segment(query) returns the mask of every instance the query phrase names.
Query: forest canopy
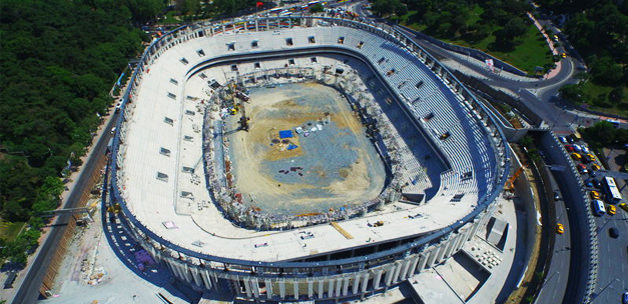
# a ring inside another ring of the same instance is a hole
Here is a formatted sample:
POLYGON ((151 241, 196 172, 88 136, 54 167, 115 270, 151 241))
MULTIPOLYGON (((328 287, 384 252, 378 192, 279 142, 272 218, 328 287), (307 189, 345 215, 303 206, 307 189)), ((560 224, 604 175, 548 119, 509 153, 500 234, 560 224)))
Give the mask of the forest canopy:
POLYGON ((161 10, 162 0, 92 0, 76 1, 54 0, 5 0, 0 2, 0 44, 0 80, 0 165, 0 211, 3 219, 11 221, 25 221, 38 212, 56 207, 59 194, 63 188, 58 178, 70 160, 73 165, 79 165, 81 157, 112 100, 107 94, 113 83, 127 64, 129 59, 137 56, 141 50, 141 41, 145 34, 132 26, 148 20, 161 10))

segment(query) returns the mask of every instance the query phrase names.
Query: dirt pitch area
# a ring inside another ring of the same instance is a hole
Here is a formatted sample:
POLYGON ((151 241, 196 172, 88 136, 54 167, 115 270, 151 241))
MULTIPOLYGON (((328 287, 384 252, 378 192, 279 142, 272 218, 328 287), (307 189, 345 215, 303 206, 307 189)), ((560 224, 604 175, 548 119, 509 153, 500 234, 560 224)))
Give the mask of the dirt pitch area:
POLYGON ((251 88, 249 103, 245 104, 247 115, 250 119, 250 131, 228 132, 237 128, 240 114, 227 118, 227 131, 230 148, 230 155, 234 169, 234 185, 246 204, 254 206, 271 213, 297 214, 326 211, 332 208, 337 208, 375 198, 384 187, 385 171, 383 164, 372 143, 366 138, 362 124, 343 95, 333 88, 315 83, 281 85, 274 88, 251 88))

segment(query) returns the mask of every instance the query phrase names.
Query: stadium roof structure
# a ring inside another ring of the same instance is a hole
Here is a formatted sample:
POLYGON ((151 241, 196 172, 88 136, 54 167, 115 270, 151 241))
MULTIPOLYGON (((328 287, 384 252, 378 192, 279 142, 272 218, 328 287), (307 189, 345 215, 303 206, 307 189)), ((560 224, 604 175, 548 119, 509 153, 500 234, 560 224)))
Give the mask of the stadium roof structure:
POLYGON ((326 17, 305 17, 286 19, 269 17, 229 23, 196 24, 179 28, 151 44, 133 76, 133 84, 122 107, 123 111, 114 139, 112 181, 112 201, 120 204, 129 224, 141 237, 150 239, 156 248, 168 248, 180 255, 221 262, 248 265, 316 265, 342 263, 346 260, 313 262, 304 262, 308 257, 392 242, 397 246, 354 259, 370 260, 432 242, 472 221, 491 204, 499 193, 508 174, 509 156, 501 130, 495 126, 493 115, 465 89, 445 68, 402 33, 382 25, 326 17), (202 174, 183 173, 181 168, 196 168, 203 157, 203 116, 198 101, 210 80, 227 81, 225 71, 219 67, 235 65, 240 74, 251 68, 238 64, 248 60, 271 61, 309 54, 340 54, 354 58, 370 68, 387 90, 414 120, 448 169, 438 176, 441 184, 436 195, 426 203, 398 210, 389 208, 337 223, 319 225, 284 231, 257 231, 238 227, 225 217, 213 202, 202 174), (370 224, 380 221, 385 224, 377 227, 370 224), (323 21, 329 25, 321 26, 317 21, 323 21), (411 85, 399 85, 404 82, 412 81, 411 85), (303 232, 314 237, 305 239, 303 232))

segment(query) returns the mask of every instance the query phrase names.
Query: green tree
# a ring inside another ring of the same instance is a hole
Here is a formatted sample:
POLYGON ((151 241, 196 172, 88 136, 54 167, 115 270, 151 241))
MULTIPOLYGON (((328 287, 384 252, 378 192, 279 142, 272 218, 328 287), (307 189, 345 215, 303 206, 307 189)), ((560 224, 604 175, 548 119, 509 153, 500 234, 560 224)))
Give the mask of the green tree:
POLYGON ((576 104, 581 104, 583 101, 583 93, 582 89, 580 85, 572 84, 568 84, 570 85, 566 85, 559 89, 560 96, 564 99, 576 104))
POLYGON ((309 9, 310 11, 310 13, 322 13, 324 10, 324 8, 322 4, 319 3, 314 5, 309 9))

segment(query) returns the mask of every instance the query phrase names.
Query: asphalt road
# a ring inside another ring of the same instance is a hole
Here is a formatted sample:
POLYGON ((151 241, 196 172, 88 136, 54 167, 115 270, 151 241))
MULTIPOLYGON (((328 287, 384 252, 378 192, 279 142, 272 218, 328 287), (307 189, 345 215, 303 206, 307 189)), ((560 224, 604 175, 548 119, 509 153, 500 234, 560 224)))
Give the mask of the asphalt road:
MULTIPOLYGON (((52 259, 57 245, 62 237, 68 223, 72 216, 67 214, 59 216, 51 228, 48 236, 44 242, 39 253, 32 264, 13 300, 12 304, 29 304, 37 301, 41 284, 52 259)), ((95 166, 99 159, 104 156, 110 136, 109 130, 113 127, 117 119, 118 114, 114 113, 95 146, 92 154, 87 160, 81 173, 77 179, 74 186, 69 195, 63 208, 72 208, 77 206, 81 195, 86 189, 89 179, 94 173, 95 170, 101 170, 95 166)))
MULTIPOLYGON (((571 258, 571 232, 568 215, 568 211, 565 205, 564 196, 560 195, 561 199, 554 201, 556 210, 556 223, 561 223, 564 227, 564 232, 562 235, 555 233, 555 240, 551 259, 551 263, 541 290, 538 295, 535 303, 539 304, 544 303, 559 303, 563 302, 568 281, 571 258)), ((558 184, 550 173, 550 182, 553 190, 559 190, 558 184)), ((544 227, 544 229, 551 229, 555 232, 555 227, 544 227)))
MULTIPOLYGON (((415 41, 435 56, 449 58, 481 75, 486 78, 485 82, 491 86, 505 88, 518 94, 521 101, 525 103, 539 115, 557 133, 571 133, 570 125, 586 125, 593 123, 595 119, 588 116, 580 116, 568 111, 570 107, 558 98, 558 89, 564 85, 578 82, 572 77, 575 73, 586 68, 582 62, 570 56, 561 60, 561 69, 559 73, 550 79, 540 79, 536 81, 518 81, 502 77, 450 54, 450 52, 421 39, 415 38, 415 41)), ((628 290, 628 213, 618 208, 618 213, 614 216, 605 215, 596 219, 599 246, 598 281, 591 303, 619 303, 621 293, 628 290), (609 236, 608 231, 612 227, 617 228, 620 233, 619 239, 614 239, 609 236)), ((537 303, 560 303, 564 297, 568 279, 570 258, 572 253, 570 244, 571 230, 569 224, 568 213, 563 200, 556 203, 557 213, 557 221, 565 225, 565 233, 556 237, 551 265, 537 303)), ((566 45, 566 50, 562 47, 558 52, 574 53, 563 36, 561 41, 566 45)), ((362 16, 369 16, 359 5, 355 11, 362 16)), ((404 28, 398 27, 412 37, 416 37, 412 32, 404 28)), ((547 26, 554 26, 543 20, 547 26)))
POLYGON ((606 214, 600 217, 596 217, 596 224, 598 235, 599 251, 598 272, 598 280, 591 303, 620 303, 621 295, 624 291, 628 291, 628 212, 618 208, 617 214, 612 216, 606 214), (611 227, 615 227, 619 232, 619 236, 616 240, 610 237, 608 231, 611 227))

